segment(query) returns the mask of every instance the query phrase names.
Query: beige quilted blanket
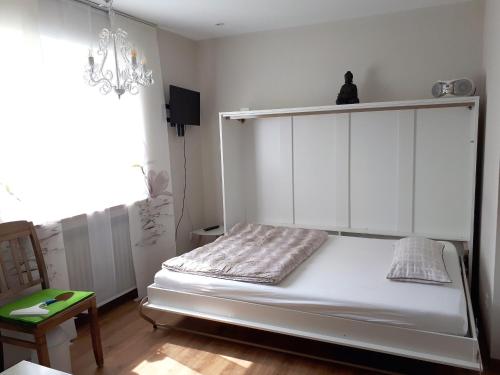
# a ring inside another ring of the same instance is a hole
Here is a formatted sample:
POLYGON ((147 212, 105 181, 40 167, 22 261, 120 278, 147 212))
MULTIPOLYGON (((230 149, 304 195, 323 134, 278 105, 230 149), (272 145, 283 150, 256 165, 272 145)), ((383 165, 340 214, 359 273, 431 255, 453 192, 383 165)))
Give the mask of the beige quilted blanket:
POLYGON ((174 271, 206 276, 247 282, 271 284, 277 284, 283 279, 325 242, 328 236, 324 231, 282 227, 256 224, 236 224, 228 233, 211 243, 169 260, 163 263, 164 268, 174 271))

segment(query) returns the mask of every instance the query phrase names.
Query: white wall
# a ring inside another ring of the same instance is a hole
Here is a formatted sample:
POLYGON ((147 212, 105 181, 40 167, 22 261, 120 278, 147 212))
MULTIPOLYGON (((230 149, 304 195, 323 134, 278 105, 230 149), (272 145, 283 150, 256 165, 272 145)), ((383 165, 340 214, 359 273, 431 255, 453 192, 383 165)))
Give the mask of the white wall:
POLYGON ((346 70, 352 70, 362 102, 427 98, 431 97, 430 89, 434 81, 465 76, 475 79, 477 83, 482 83, 482 36, 483 2, 477 0, 466 3, 430 8, 285 30, 262 32, 199 42, 199 81, 202 97, 202 123, 205 220, 209 222, 222 221, 218 119, 217 112, 236 110, 242 107, 249 107, 253 109, 330 104, 334 103, 346 70))
MULTIPOLYGON (((201 166, 201 132, 199 127, 187 125, 185 138, 177 137, 175 128, 169 128, 168 146, 170 150, 174 203, 175 222, 178 223, 181 213, 184 182, 184 171, 183 142, 186 141, 187 168, 187 184, 184 215, 178 231, 177 250, 178 254, 191 249, 190 232, 204 226, 203 217, 203 182, 201 166)), ((197 51, 198 47, 196 42, 175 34, 159 29, 158 37, 163 77, 163 86, 165 93, 165 101, 169 102, 169 85, 171 84, 194 90, 199 90, 197 75, 197 51)))
POLYGON ((484 30, 484 66, 486 77, 486 92, 488 105, 486 110, 483 179, 481 228, 480 247, 480 300, 486 334, 489 339, 491 356, 500 359, 500 322, 498 318, 500 314, 500 259, 497 255, 500 248, 499 209, 499 172, 500 150, 500 109, 498 105, 500 101, 500 45, 498 41, 498 35, 500 35, 500 2, 496 0, 486 0, 484 30))

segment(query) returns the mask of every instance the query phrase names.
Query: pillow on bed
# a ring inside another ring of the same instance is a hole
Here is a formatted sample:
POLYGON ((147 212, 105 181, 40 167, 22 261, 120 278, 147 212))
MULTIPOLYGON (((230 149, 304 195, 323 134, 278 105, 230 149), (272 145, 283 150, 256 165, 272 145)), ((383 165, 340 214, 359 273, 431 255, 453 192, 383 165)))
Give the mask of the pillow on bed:
POLYGON ((391 280, 431 284, 435 284, 452 283, 445 266, 443 256, 444 245, 435 241, 426 238, 418 237, 408 237, 400 240, 394 244, 395 248, 393 259, 387 278, 391 280))

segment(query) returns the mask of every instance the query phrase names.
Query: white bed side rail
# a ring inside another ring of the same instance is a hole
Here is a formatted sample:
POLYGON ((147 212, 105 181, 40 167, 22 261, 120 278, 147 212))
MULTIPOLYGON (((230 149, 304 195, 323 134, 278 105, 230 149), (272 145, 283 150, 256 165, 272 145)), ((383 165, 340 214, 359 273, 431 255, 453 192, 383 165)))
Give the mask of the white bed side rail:
MULTIPOLYGON (((227 299, 168 290, 151 285, 147 288, 149 300, 144 307, 152 309, 258 329, 358 348, 474 370, 482 370, 477 338, 474 331, 471 337, 456 336, 410 329, 374 323, 329 316, 227 299)), ((473 315, 469 314, 469 320, 473 320, 473 315)), ((475 324, 470 321, 471 327, 475 324)))

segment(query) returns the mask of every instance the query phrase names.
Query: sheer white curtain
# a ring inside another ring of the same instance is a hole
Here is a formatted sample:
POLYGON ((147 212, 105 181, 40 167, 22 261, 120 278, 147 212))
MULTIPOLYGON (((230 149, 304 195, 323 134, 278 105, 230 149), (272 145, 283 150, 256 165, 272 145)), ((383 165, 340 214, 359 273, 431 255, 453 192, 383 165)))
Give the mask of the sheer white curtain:
POLYGON ((106 21, 104 15, 72 1, 52 0, 1 0, 0 5, 0 47, 4 52, 0 60, 0 70, 3 76, 0 91, 1 115, 0 140, 0 220, 30 219, 37 223, 42 223, 132 202, 145 198, 146 194, 145 185, 139 170, 132 165, 144 165, 145 154, 142 104, 140 96, 125 95, 119 101, 113 93, 103 97, 96 88, 90 88, 83 80, 83 70, 89 47, 106 21))
MULTIPOLYGON (((138 245, 148 234, 140 221, 141 210, 133 202, 144 201, 148 193, 141 169, 133 166, 143 166, 144 170, 169 175, 170 169, 167 132, 156 29, 118 16, 116 23, 128 31, 131 42, 143 51, 154 74, 155 84, 135 96, 126 94, 119 100, 113 92, 105 96, 85 83, 83 76, 89 45, 95 47, 99 31, 104 27, 109 27, 107 17, 104 13, 70 0, 0 0, 0 70, 2 77, 0 94, 0 221, 30 220, 37 224, 52 223, 48 242, 63 244, 70 287, 95 290, 99 302, 103 303, 138 285, 141 296, 164 260, 175 253, 172 216, 169 210, 157 219, 162 230, 154 233, 156 237, 150 243, 138 245), (57 234, 61 238, 55 242, 52 237, 57 234)), ((54 278, 62 271, 53 269, 54 278)))

